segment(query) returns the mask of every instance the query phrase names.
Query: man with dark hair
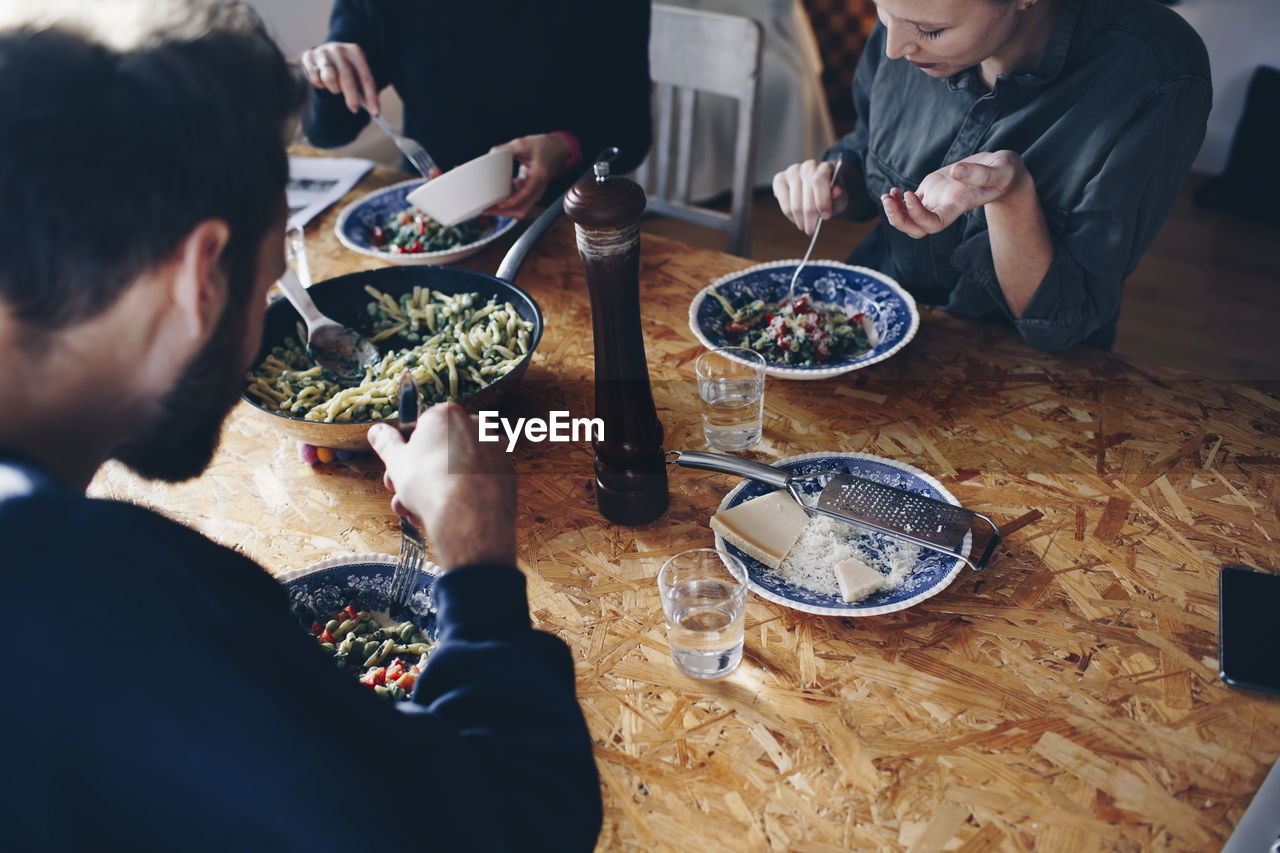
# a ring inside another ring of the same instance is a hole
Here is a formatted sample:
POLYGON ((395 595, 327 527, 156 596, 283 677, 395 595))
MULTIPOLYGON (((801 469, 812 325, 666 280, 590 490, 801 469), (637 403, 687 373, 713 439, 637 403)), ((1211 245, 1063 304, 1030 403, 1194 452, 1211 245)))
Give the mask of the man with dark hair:
POLYGON ((300 82, 250 10, 232 0, 102 0, 70 4, 47 0, 17 22, 0 18, 0 328, 0 595, 11 659, 0 714, 0 826, 10 849, 467 849, 591 849, 602 824, 600 793, 589 735, 574 695, 573 662, 563 642, 530 628, 523 576, 514 565, 515 482, 500 453, 478 444, 468 417, 455 405, 430 409, 408 443, 391 428, 370 433, 401 511, 424 524, 447 571, 435 584, 441 640, 410 701, 393 706, 340 671, 290 614, 281 587, 248 559, 146 509, 84 497, 84 490, 102 461, 117 458, 145 476, 176 481, 197 475, 207 464, 260 341, 265 291, 282 270, 287 166, 283 142, 301 100, 300 82))

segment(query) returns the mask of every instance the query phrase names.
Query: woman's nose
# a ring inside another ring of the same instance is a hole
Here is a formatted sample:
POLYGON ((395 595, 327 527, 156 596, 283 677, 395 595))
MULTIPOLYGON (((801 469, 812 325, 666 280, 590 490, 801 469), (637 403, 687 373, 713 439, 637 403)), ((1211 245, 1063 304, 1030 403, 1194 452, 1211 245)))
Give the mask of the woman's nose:
POLYGON ((917 47, 907 25, 891 21, 885 24, 887 33, 885 45, 886 57, 893 60, 916 52, 917 47))

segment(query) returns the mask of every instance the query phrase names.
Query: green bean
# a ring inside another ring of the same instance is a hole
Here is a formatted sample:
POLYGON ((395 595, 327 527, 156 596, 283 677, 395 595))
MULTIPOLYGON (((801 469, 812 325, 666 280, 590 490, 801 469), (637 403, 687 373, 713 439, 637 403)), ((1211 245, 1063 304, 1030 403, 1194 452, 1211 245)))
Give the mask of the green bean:
POLYGON ((368 657, 363 664, 366 668, 378 665, 390 652, 394 644, 393 640, 387 639, 378 647, 375 652, 368 657))

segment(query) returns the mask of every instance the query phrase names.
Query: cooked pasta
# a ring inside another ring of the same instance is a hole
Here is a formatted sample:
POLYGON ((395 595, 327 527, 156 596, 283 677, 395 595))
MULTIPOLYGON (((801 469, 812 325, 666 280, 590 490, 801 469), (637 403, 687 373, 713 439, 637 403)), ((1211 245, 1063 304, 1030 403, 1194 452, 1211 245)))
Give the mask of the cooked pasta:
POLYGON ((371 286, 364 287, 373 300, 366 306, 371 326, 368 336, 384 352, 380 360, 368 368, 360 384, 343 389, 331 373, 312 363, 305 351, 305 331, 300 324, 297 338, 289 337, 248 374, 247 392, 265 408, 311 421, 348 423, 388 419, 397 415, 397 392, 401 373, 407 368, 418 382, 424 404, 459 399, 486 387, 505 375, 529 352, 533 324, 521 318, 512 304, 491 299, 481 305, 478 293, 448 294, 420 287, 395 299, 371 286))
POLYGON ((394 213, 384 224, 376 225, 370 230, 370 242, 379 249, 395 254, 413 254, 446 250, 474 242, 492 230, 495 221, 491 216, 481 215, 452 226, 444 226, 412 206, 394 213))
POLYGON ((435 645, 411 620, 388 626, 382 626, 372 612, 358 611, 350 604, 323 624, 316 622, 311 627, 311 632, 322 646, 331 653, 339 667, 356 675, 361 683, 373 688, 378 694, 394 700, 403 700, 409 697, 435 645))

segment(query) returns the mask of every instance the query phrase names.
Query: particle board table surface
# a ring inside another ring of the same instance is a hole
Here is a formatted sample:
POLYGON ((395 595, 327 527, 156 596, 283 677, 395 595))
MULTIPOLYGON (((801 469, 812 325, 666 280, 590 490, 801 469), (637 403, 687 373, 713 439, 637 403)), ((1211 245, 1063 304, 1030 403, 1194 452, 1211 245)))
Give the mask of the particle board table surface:
MULTIPOLYGON (((747 606, 744 663, 727 679, 703 683, 678 674, 668 654, 654 576, 664 558, 682 549, 713 544, 708 520, 735 479, 707 471, 669 469, 670 508, 658 521, 634 528, 608 523, 596 510, 590 443, 520 443, 511 455, 520 477, 519 553, 535 625, 566 640, 576 661, 578 692, 594 740, 606 805, 600 850, 1207 850, 1220 848, 1280 752, 1280 698, 1227 688, 1217 675, 1217 573, 1227 563, 1280 570, 1280 395, 1277 388, 1204 380, 1085 348, 1055 356, 1032 351, 1006 326, 957 319, 925 307, 918 336, 890 361, 817 383, 768 379, 763 440, 748 456, 765 461, 812 451, 861 451, 908 463, 933 475, 966 506, 995 518, 1005 539, 984 573, 963 570, 943 592, 899 613, 858 619, 809 615, 752 596, 747 606)), ((115 463, 103 468, 89 492, 152 506, 281 573, 343 552, 398 552, 398 527, 373 456, 309 467, 271 421, 242 402, 227 421, 220 450, 204 476, 179 486, 143 482, 115 463)), ((667 449, 704 449, 692 363, 702 349, 686 325, 689 300, 712 279, 751 265, 743 259, 645 234, 641 248, 641 314, 650 374, 667 449)), ((571 224, 562 218, 540 241, 515 278, 545 312, 546 330, 526 377, 503 407, 508 416, 593 415, 591 312, 571 224)), ((339 204, 307 227, 311 267, 317 280, 381 264, 343 249, 332 234, 339 204)), ((460 264, 493 273, 515 234, 460 264)), ((352 199, 404 176, 379 166, 348 195, 352 199)))

